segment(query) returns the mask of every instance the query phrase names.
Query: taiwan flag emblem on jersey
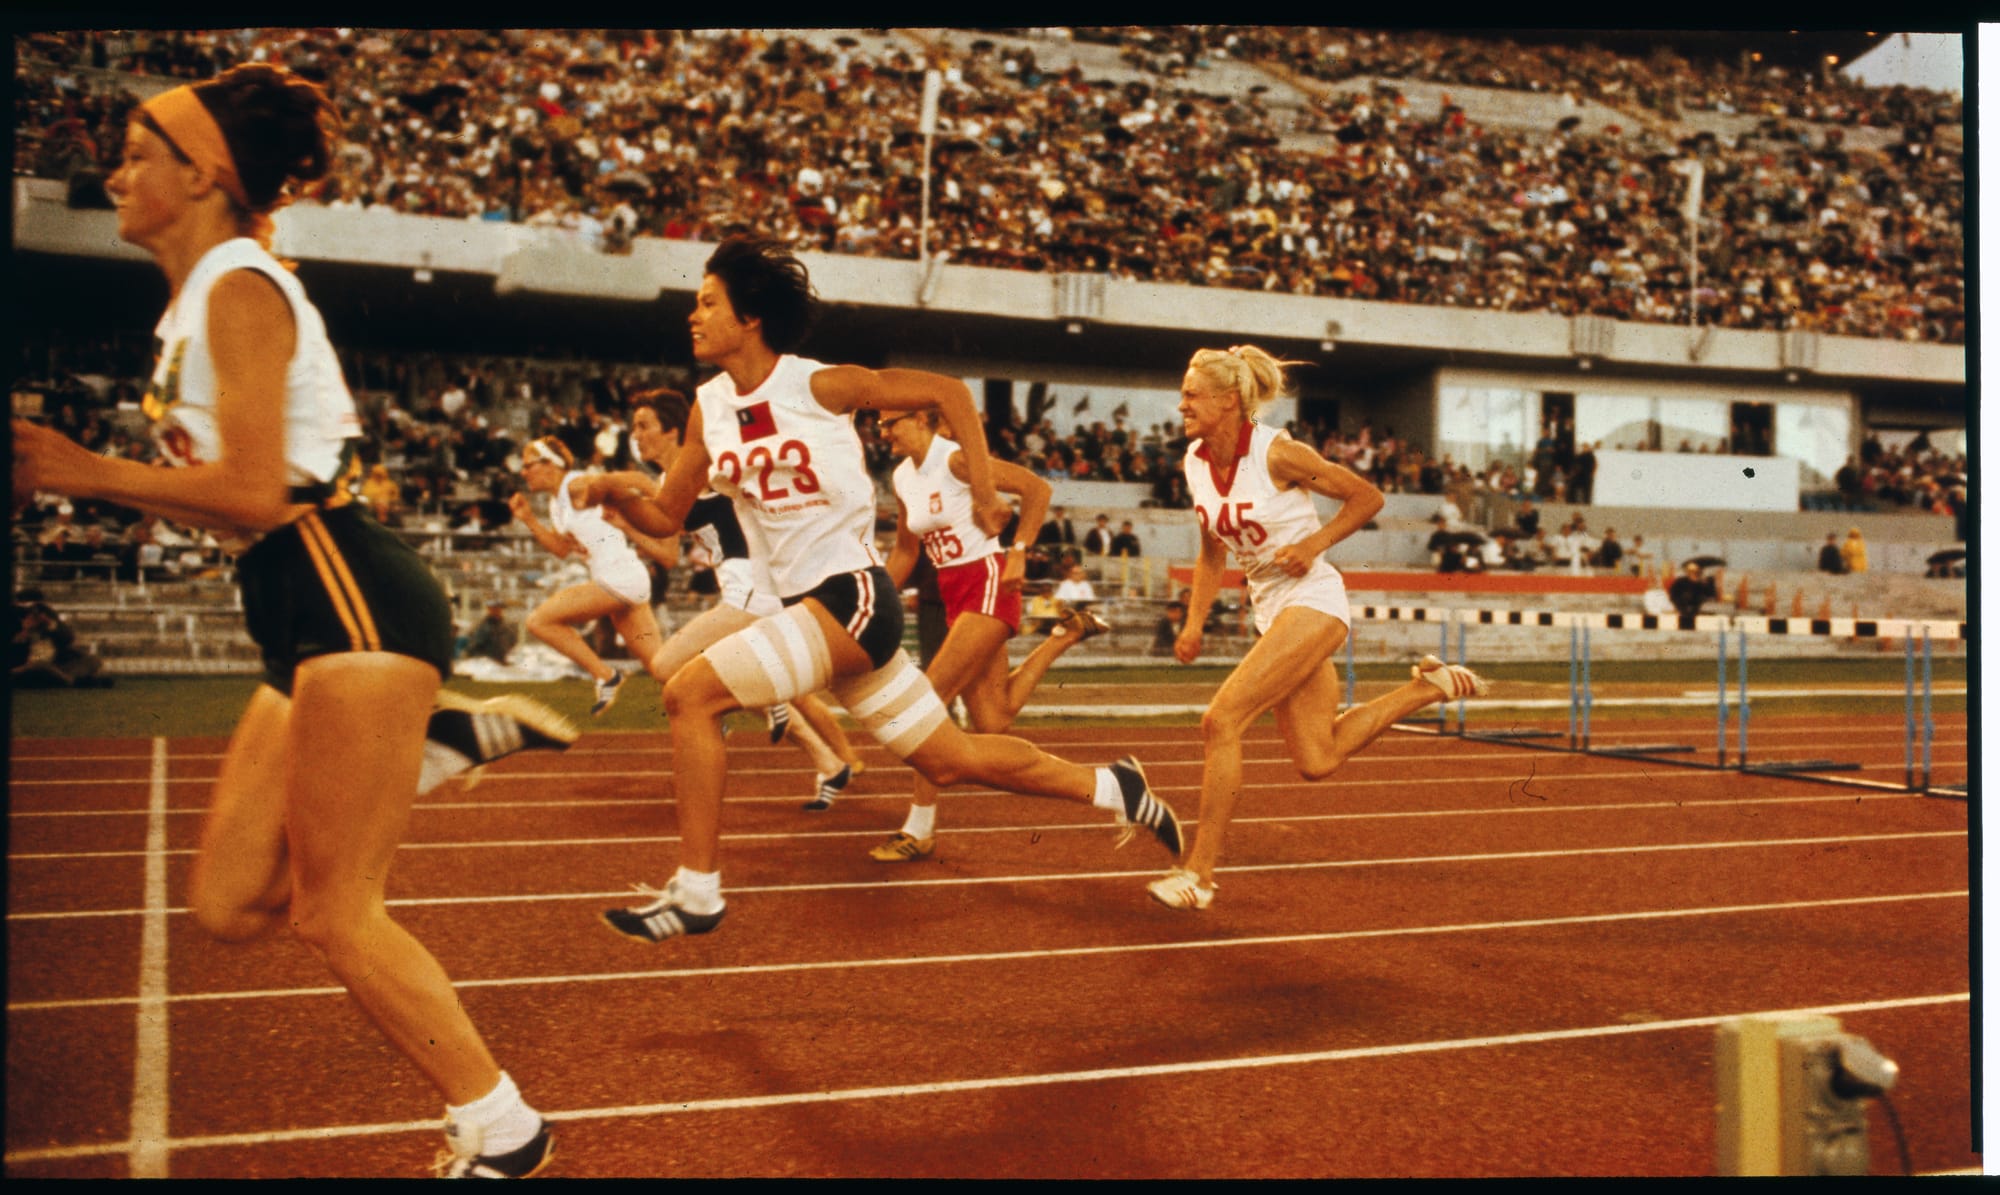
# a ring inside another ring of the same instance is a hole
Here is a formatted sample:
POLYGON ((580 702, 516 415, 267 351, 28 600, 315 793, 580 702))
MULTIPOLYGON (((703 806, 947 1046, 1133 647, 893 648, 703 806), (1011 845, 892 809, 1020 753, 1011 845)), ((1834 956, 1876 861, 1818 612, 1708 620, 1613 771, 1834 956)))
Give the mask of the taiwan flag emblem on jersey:
POLYGON ((774 435, 777 431, 768 399, 738 410, 737 415, 740 442, 746 444, 774 435))

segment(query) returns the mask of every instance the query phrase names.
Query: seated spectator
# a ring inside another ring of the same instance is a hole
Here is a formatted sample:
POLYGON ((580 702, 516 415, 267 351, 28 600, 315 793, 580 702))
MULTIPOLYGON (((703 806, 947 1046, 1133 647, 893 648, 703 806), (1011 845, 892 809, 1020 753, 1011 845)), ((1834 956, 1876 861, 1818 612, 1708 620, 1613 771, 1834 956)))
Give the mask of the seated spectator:
POLYGON ((1173 656, 1174 646, 1186 620, 1186 606, 1178 600, 1167 605, 1162 615, 1155 623, 1153 636, 1147 654, 1154 656, 1173 656))
POLYGON ((1075 609, 1085 609, 1099 600, 1082 566, 1078 564, 1071 567, 1064 579, 1056 588, 1053 598, 1057 603, 1075 609))
POLYGON ((1100 514, 1096 516, 1094 526, 1084 535, 1083 546, 1085 551, 1094 555, 1105 555, 1110 552, 1114 536, 1110 528, 1108 515, 1100 514))
POLYGON ((1466 570, 1466 560, 1459 534, 1450 529, 1446 516, 1441 513, 1431 517, 1435 529, 1426 545, 1437 573, 1454 573, 1466 570))
POLYGON ((77 646, 75 632, 47 603, 36 601, 19 608, 17 629, 10 644, 11 684, 17 688, 62 687, 110 687, 110 678, 99 677, 103 666, 101 659, 77 646))
POLYGON ((464 656, 490 659, 502 665, 507 664, 510 652, 518 642, 518 631, 507 617, 506 607, 500 601, 488 604, 485 615, 475 626, 466 640, 463 652, 464 656))
POLYGON ((1684 617, 1692 617, 1699 614, 1705 602, 1720 599, 1720 570, 1713 576, 1704 576, 1700 564, 1690 560, 1684 566, 1683 572, 1668 588, 1668 598, 1677 612, 1684 617))
POLYGON ((1866 573, 1868 569, 1867 548, 1859 527, 1852 527, 1849 532, 1847 538, 1841 545, 1841 552, 1846 572, 1856 574, 1866 573))
POLYGON ((1108 554, 1114 557, 1137 557, 1143 554, 1140 541, 1134 530, 1134 524, 1129 520, 1122 522, 1120 531, 1112 538, 1108 554))
POLYGON ((361 497, 376 520, 386 526, 394 526, 398 518, 397 511, 401 495, 400 486, 393 478, 387 464, 377 463, 370 468, 361 486, 361 497))
POLYGON ((1593 565, 1598 568, 1617 571, 1626 551, 1617 539, 1615 529, 1607 528, 1597 548, 1593 558, 1593 565))
POLYGON ((1046 583, 1025 587, 1027 598, 1023 612, 1023 629, 1032 634, 1047 634, 1062 620, 1064 613, 1051 589, 1046 583))
POLYGON ((1847 570, 1837 533, 1829 533, 1819 553, 1817 567, 1820 572, 1837 575, 1845 574, 1847 570))

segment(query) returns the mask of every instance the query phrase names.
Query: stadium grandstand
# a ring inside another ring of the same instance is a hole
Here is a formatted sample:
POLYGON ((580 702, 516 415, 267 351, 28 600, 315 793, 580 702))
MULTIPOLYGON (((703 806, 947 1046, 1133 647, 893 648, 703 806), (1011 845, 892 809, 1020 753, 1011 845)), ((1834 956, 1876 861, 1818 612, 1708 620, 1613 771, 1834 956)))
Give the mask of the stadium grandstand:
MULTIPOLYGON (((1391 495, 1383 517, 1335 553, 1343 570, 1411 594, 1440 566, 1436 519, 1482 539, 1468 559, 1496 583, 1459 600, 1503 604, 1565 600, 1554 578, 1598 574, 1635 610, 1684 558, 1724 559, 1736 608, 1963 617, 1968 494, 1963 107, 1957 92, 1859 83, 1839 70, 1888 35, 1491 33, 1196 26, 1047 29, 62 31, 16 36, 15 276, 23 304, 13 404, 112 454, 149 454, 140 403, 163 286, 139 252, 118 242, 103 185, 137 100, 243 60, 276 61, 327 85, 346 113, 348 140, 333 178, 280 214, 277 246, 313 288, 369 417, 370 502, 439 560, 467 617, 556 580, 505 510, 520 444, 560 434, 581 460, 619 467, 630 458, 620 400, 643 386, 695 382, 682 322, 709 248, 733 232, 777 237, 804 255, 829 311, 808 351, 832 359, 933 369, 969 380, 998 453, 1049 476, 1081 539, 1098 516, 1133 525, 1139 557, 1074 552, 1105 593, 1118 633, 1078 656, 1142 644, 1196 548, 1172 403, 1191 350, 1252 341, 1310 365, 1280 419, 1391 495), (1857 530, 1870 547, 1867 575, 1817 572, 1825 537, 1857 530)), ((200 534, 88 505, 65 513, 52 500, 17 517, 15 583, 54 595, 119 669, 247 668, 252 656, 226 610, 230 561, 200 534)), ((668 608, 689 600, 685 564, 660 585, 668 608)), ((1034 560, 1037 583, 1064 574, 1058 545, 1034 560)))
POLYGON ((7 1178, 554 1177, 558 1179, 1403 1179, 1981 1173, 1993 1111, 1973 776, 1978 764, 1967 112, 1959 79, 1885 75, 1885 59, 1960 62, 1963 37, 1864 32, 1200 26, 699 29, 83 28, 62 12, 14 34, 12 671, 8 771, 7 1178), (995 488, 1041 531, 1016 541, 938 445, 983 426, 995 488), (649 503, 640 469, 696 389, 703 440, 649 503), (86 497, 107 494, 220 526, 214 532, 86 497))

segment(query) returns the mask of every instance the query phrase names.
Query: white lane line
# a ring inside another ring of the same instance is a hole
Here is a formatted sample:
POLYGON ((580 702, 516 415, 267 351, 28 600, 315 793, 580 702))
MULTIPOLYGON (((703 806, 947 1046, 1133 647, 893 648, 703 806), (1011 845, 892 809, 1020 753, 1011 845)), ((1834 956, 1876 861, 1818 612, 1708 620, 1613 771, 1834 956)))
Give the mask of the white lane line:
MULTIPOLYGON (((1710 1028, 1739 1017, 1808 1014, 1839 1016, 1970 1002, 1970 993, 1960 992, 1789 1009, 1751 1010, 1636 1024, 1607 1025, 1315 1051, 1023 1075, 1007 1075, 935 1082, 600 1107, 541 1112, 552 1121, 577 1121, 770 1108, 1202 1074, 1568 1042, 1710 1028)), ((241 1147, 304 1140, 325 1140, 415 1132, 436 1133, 437 1123, 435 1119, 179 1138, 171 1144, 178 1149, 241 1147)), ((121 1145, 111 1144, 7 1152, 8 1164, 93 1156, 120 1151, 121 1145)))
MULTIPOLYGON (((1360 813, 1272 813, 1255 817, 1232 817, 1229 825, 1288 825, 1318 821, 1402 821, 1416 817, 1503 817, 1540 813, 1623 813, 1645 809, 1733 809, 1742 805, 1857 805, 1862 801, 1931 801, 1925 794, 1890 789, 1864 797, 1848 793, 1818 793, 1804 797, 1734 797, 1717 801, 1598 801, 1584 805, 1559 805, 1537 796, 1538 803, 1513 803, 1504 809, 1374 809, 1360 813)), ((401 844, 406 851, 448 851, 510 847, 597 847, 604 845, 658 845, 680 841, 680 835, 655 835, 608 837, 539 837, 535 839, 484 839, 401 844)), ((771 833, 723 833, 724 844, 753 841, 809 841, 881 837, 882 828, 866 829, 788 829, 771 833)), ((1095 821, 1052 821, 1011 825, 954 825, 951 833, 1057 833, 1061 831, 1100 831, 1105 826, 1095 821)), ((122 859, 141 851, 21 851, 8 856, 8 861, 73 861, 77 859, 122 859)), ((523 809, 593 809, 599 805, 627 805, 635 801, 496 801, 492 807, 519 807, 523 809)), ((941 793, 952 802, 985 793, 941 793)), ((167 855, 194 855, 194 847, 175 847, 167 855)), ((1199 817, 1185 817, 1183 826, 1201 825, 1199 817)), ((1251 783, 1243 787, 1293 787, 1251 783)), ((21 913, 30 917, 57 913, 21 913)))
POLYGON ((131 1113, 130 1174, 136 1178, 165 1178, 168 1174, 169 1136, 169 1025, 166 818, 167 739, 153 739, 146 858, 144 872, 144 898, 136 1020, 136 1042, 131 1113))
MULTIPOLYGON (((1597 856, 1845 844, 1912 839, 1967 838, 1967 830, 1944 830, 1795 838, 1566 848, 1532 851, 1309 861, 1279 864, 1243 864, 1217 868, 1218 873, 1281 870, 1289 871, 1589 857, 1597 856)), ((810 883, 806 884, 731 886, 730 895, 889 889, 911 887, 951 887, 1135 878, 1155 874, 1156 868, 1030 875, 966 876, 936 879, 810 883)), ((629 900, 634 893, 630 890, 399 898, 385 902, 394 908, 590 900, 629 900)), ((47 921, 94 917, 119 917, 145 913, 144 908, 8 913, 7 922, 47 921)), ((676 836, 571 841, 568 845, 601 846, 672 844, 679 841, 676 836)), ((547 845, 540 841, 526 841, 501 845, 527 847, 547 845)), ((168 913, 186 913, 186 908, 172 908, 168 913)), ((1049 829, 1075 829, 1071 825, 1049 829)))
MULTIPOLYGON (((1159 952, 1320 943, 1379 938, 1398 938, 1715 916, 1725 916, 1969 898, 1969 889, 1938 891, 1522 919, 1517 920, 1302 933, 1240 938, 1070 947, 934 956, 908 956, 538 976, 454 981, 458 988, 517 988, 574 984, 733 977, 752 975, 1024 961, 1159 952)), ((347 995, 344 986, 238 990, 183 994, 172 997, 175 1003, 252 1000, 347 995)), ((126 997, 95 998, 9 1003, 9 1013, 87 1007, 116 1006, 132 1002, 126 997)))

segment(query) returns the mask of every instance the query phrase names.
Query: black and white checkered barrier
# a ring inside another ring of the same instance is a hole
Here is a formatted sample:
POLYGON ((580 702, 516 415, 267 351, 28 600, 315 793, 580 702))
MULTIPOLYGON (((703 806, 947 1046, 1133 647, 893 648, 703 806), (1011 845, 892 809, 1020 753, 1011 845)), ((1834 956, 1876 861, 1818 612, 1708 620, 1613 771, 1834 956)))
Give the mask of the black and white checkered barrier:
POLYGON ((1736 632, 1755 635, 1816 636, 1841 638, 1928 639, 1937 642, 1968 640, 1968 623, 1943 620, 1854 619, 1821 619, 1710 615, 1684 616, 1635 613, 1533 611, 1496 609, 1355 605, 1350 608, 1356 620, 1373 621, 1560 628, 1669 631, 1736 632))

